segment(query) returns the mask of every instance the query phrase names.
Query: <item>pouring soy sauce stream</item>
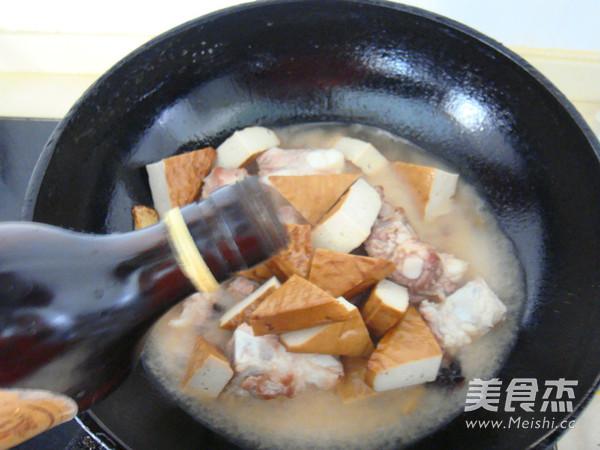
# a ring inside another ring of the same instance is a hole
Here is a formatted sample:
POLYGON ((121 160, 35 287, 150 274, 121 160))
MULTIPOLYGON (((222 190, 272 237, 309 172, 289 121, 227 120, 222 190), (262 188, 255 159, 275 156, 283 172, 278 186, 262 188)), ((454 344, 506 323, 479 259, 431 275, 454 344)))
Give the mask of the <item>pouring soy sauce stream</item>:
POLYGON ((168 218, 151 227, 133 232, 104 235, 89 235, 40 224, 14 222, 0 225, 0 388, 42 389, 66 395, 74 400, 80 409, 85 409, 108 394, 127 374, 131 366, 137 342, 157 318, 170 307, 203 286, 213 286, 239 271, 267 259, 286 244, 287 236, 270 198, 256 177, 250 177, 238 183, 218 189, 207 200, 181 207, 179 230, 168 218), (186 247, 181 242, 180 233, 190 239, 186 247), (202 257, 194 260, 196 247, 202 257))

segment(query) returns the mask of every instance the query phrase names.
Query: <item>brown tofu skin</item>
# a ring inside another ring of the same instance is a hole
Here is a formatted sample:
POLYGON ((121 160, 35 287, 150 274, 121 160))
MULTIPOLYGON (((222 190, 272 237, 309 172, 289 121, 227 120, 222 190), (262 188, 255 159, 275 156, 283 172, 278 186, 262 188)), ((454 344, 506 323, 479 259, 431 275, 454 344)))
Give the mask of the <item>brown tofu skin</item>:
POLYGON ((289 203, 312 225, 316 224, 319 220, 338 200, 360 175, 358 174, 321 174, 319 175, 285 176, 270 176, 269 180, 289 203))
POLYGON ((430 167, 417 165, 401 162, 392 162, 391 164, 395 170, 411 189, 416 199, 417 199, 420 211, 423 215, 425 208, 425 206, 429 200, 430 190, 433 179, 433 175, 434 169, 430 167))
POLYGON ((259 264, 250 269, 238 272, 240 276, 257 281, 263 282, 275 275, 280 282, 284 282, 290 277, 295 274, 305 278, 308 276, 312 254, 311 225, 303 225, 291 223, 286 223, 285 225, 289 240, 288 246, 266 262, 259 264))
POLYGON ((347 320, 330 324, 324 327, 314 336, 298 345, 293 345, 282 338, 282 342, 288 351, 302 353, 310 353, 340 355, 355 357, 369 357, 373 351, 374 347, 367 329, 358 310, 354 308, 351 312, 351 318, 347 320))
POLYGON ((442 350, 427 325, 414 307, 409 306, 403 318, 393 327, 385 333, 369 359, 365 381, 372 388, 376 375, 389 369, 410 362, 436 356, 442 354, 442 350))
POLYGON ((373 291, 361 308, 361 313, 368 329, 375 338, 380 338, 389 329, 401 320, 405 313, 392 308, 384 304, 374 291, 373 291))
POLYGON ((325 222, 340 209, 348 197, 349 195, 349 191, 347 190, 339 199, 333 206, 318 222, 315 226, 316 227, 321 224, 325 222))
POLYGON ((271 278, 274 274, 270 267, 269 267, 265 261, 249 269, 242 271, 238 272, 237 275, 252 280, 260 282, 264 282, 271 278))
POLYGON ((173 207, 181 207, 198 200, 201 192, 202 180, 209 172, 216 156, 216 151, 211 146, 206 148, 171 157, 164 160, 166 182, 169 189, 170 200, 173 207))
POLYGON ((132 213, 134 224, 134 229, 136 230, 148 227, 157 223, 158 223, 159 219, 158 213, 152 208, 147 206, 139 205, 132 208, 132 213))
POLYGON ((390 274, 395 270, 394 264, 390 261, 382 259, 336 252, 324 249, 316 249, 311 265, 309 280, 330 294, 335 297, 342 296, 349 298, 356 295, 377 283, 390 274))
POLYGON ((289 239, 289 243, 286 248, 274 257, 267 261, 266 266, 273 272, 282 283, 294 274, 306 278, 308 274, 310 266, 312 254, 312 250, 311 229, 310 225, 290 224, 285 224, 289 239))
POLYGON ((182 383, 182 387, 186 385, 192 377, 196 371, 200 369, 211 355, 221 360, 229 366, 229 363, 222 350, 217 346, 204 338, 199 336, 196 341, 195 345, 188 364, 187 370, 182 383))
POLYGON ((276 334, 346 320, 350 317, 350 312, 333 297, 313 284, 297 275, 293 275, 272 294, 264 300, 252 314, 249 321, 255 335, 276 334))

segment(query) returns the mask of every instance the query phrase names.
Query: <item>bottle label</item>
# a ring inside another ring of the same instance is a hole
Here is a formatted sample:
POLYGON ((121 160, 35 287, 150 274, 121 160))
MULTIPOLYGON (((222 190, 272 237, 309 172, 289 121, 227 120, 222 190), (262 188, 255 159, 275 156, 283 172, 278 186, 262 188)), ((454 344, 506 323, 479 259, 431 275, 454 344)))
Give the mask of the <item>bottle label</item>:
POLYGON ((164 218, 164 222, 167 228, 169 236, 169 241, 179 264, 183 272, 193 284, 199 292, 212 292, 218 288, 219 284, 204 261, 198 249, 195 244, 179 208, 174 208, 169 211, 164 218))
POLYGON ((42 390, 18 389, 0 389, 0 449, 8 449, 53 427, 72 419, 77 414, 78 408, 76 403, 69 397, 42 390))

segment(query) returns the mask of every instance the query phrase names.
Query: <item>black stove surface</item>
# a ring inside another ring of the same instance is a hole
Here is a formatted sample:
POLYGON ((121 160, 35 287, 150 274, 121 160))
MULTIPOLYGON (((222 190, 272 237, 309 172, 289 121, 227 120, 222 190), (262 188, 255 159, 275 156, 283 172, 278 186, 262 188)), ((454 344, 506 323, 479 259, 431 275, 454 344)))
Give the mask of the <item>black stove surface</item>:
POLYGON ((19 220, 26 190, 33 168, 48 138, 58 123, 56 120, 34 119, 16 119, 0 118, 0 221, 19 220))
MULTIPOLYGON (((35 164, 48 138, 58 123, 58 120, 20 118, 0 118, 0 221, 7 221, 20 220, 21 212, 28 183, 35 164)), ((15 450, 66 449, 71 450, 109 448, 100 445, 81 428, 77 421, 72 420, 40 435, 16 447, 15 450)))

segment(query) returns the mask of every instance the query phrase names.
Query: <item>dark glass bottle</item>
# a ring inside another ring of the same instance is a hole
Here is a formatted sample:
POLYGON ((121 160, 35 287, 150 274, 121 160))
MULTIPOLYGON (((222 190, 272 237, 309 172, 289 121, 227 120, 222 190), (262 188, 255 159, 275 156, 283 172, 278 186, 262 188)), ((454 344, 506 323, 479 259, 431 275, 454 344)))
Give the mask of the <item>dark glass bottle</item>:
MULTIPOLYGON (((169 242, 167 230, 163 222, 139 231, 107 235, 87 235, 45 225, 19 222, 0 224, 0 387, 40 388, 69 395, 84 409, 111 391, 128 372, 137 341, 162 313, 195 290, 180 268, 169 242)), ((183 207, 181 211, 190 233, 204 260, 217 281, 223 281, 235 272, 265 260, 286 244, 286 236, 272 203, 254 176, 239 183, 219 189, 207 200, 183 207)))

